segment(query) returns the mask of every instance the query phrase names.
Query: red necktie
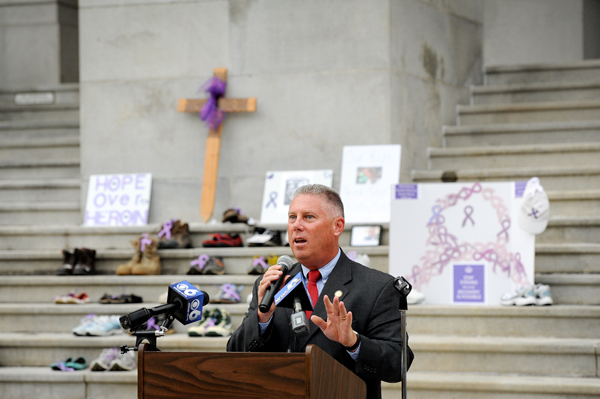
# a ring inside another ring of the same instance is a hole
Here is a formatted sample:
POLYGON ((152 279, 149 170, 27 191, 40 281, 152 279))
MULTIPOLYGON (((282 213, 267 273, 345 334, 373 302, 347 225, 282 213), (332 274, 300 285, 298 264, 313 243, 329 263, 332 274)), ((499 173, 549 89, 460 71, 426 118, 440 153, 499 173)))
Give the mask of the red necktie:
MULTIPOLYGON (((321 277, 321 273, 317 270, 309 271, 308 276, 308 281, 307 286, 313 305, 313 310, 316 306, 319 295, 318 290, 316 283, 321 277)), ((312 311, 306 311, 307 319, 308 317, 309 321, 312 314, 312 311)))

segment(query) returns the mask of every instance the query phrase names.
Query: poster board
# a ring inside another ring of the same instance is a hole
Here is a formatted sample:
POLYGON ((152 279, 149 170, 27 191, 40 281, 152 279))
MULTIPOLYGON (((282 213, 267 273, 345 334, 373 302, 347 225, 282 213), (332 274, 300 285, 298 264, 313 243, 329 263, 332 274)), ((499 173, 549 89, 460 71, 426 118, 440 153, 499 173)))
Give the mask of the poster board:
POLYGON ((332 188, 333 176, 333 170, 313 170, 311 171, 271 171, 266 173, 265 184, 261 212, 261 223, 287 224, 289 206, 293 198, 294 192, 300 187, 309 184, 321 184, 332 188))
POLYGON ((84 226, 127 226, 146 225, 148 221, 152 180, 152 174, 144 174, 90 175, 84 218, 84 226))
POLYGON ((456 304, 499 305, 502 295, 522 285, 534 283, 535 236, 520 228, 517 219, 526 182, 460 182, 462 183, 397 184, 392 195, 389 255, 389 273, 396 276, 402 275, 412 284, 414 288, 425 295, 425 303, 436 304, 456 304))
POLYGON ((366 146, 344 146, 343 150, 340 195, 344 205, 346 223, 386 223, 390 221, 390 197, 391 187, 399 182, 400 170, 401 145, 368 145, 366 146))

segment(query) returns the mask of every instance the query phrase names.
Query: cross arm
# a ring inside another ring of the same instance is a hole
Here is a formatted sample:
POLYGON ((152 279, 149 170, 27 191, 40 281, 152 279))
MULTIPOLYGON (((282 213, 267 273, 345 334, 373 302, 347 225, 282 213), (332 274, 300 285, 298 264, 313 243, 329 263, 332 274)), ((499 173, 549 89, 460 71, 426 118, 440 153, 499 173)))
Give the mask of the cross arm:
MULTIPOLYGON (((218 101, 218 108, 225 112, 256 112, 256 100, 255 96, 250 98, 237 99, 229 98, 220 98, 218 101)), ((207 99, 179 99, 178 106, 178 112, 193 112, 198 113, 203 105, 207 102, 207 99)))

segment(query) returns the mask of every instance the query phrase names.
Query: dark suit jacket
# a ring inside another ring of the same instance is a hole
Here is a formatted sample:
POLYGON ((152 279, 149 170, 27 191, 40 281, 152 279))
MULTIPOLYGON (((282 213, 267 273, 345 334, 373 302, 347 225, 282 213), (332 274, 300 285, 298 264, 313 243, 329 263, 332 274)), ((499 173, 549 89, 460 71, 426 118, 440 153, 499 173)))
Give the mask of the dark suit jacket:
MULTIPOLYGON (((381 399, 381 381, 398 382, 401 378, 400 364, 401 350, 399 294, 393 286, 394 278, 387 274, 364 266, 352 261, 342 252, 339 260, 323 288, 313 314, 327 320, 327 315, 322 296, 327 295, 332 301, 337 290, 342 292, 341 300, 353 315, 353 328, 361 337, 361 346, 357 361, 353 360, 341 344, 329 340, 313 322, 309 320, 310 334, 296 342, 293 348, 293 352, 304 352, 307 344, 315 344, 364 380, 367 386, 367 399, 381 399)), ((257 288, 262 276, 254 283, 253 298, 242 324, 232 335, 227 344, 227 351, 248 352, 287 352, 290 333, 289 322, 292 309, 276 308, 270 324, 261 338, 257 312, 257 288)), ((296 263, 288 274, 295 276, 301 269, 300 263, 296 263)), ((408 347, 408 367, 412 362, 414 355, 408 347)))

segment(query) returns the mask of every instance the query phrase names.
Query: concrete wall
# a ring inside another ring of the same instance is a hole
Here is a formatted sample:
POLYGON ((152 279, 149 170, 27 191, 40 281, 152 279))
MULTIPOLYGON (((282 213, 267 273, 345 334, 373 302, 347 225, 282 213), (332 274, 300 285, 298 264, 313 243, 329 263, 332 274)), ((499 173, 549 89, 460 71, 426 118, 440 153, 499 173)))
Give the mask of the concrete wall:
POLYGON ((426 146, 441 144, 441 125, 454 123, 456 101, 467 102, 467 84, 481 82, 482 9, 480 0, 447 1, 389 0, 309 0, 300 2, 289 0, 80 0, 81 116, 82 179, 86 182, 90 174, 151 172, 154 176, 150 220, 155 223, 173 217, 200 222, 199 209, 207 129, 196 115, 176 112, 178 98, 206 97, 196 91, 212 74, 213 67, 228 67, 229 73, 227 97, 258 97, 257 113, 227 115, 223 128, 215 218, 219 220, 224 210, 235 205, 258 220, 266 170, 334 169, 334 188, 339 189, 342 149, 345 145, 402 143, 402 179, 407 181, 410 169, 426 165, 426 146))
MULTIPOLYGON (((584 37, 583 20, 584 0, 485 0, 484 13, 484 65, 541 63, 560 63, 584 60, 584 37)), ((595 41, 590 37, 589 41, 595 41)), ((599 24, 596 19, 595 25, 599 24)))
POLYGON ((584 59, 600 59, 600 0, 584 0, 583 7, 584 44, 584 59))
POLYGON ((14 90, 27 89, 48 86, 55 86, 61 83, 78 81, 78 23, 77 0, 0 0, 0 89, 14 90))

